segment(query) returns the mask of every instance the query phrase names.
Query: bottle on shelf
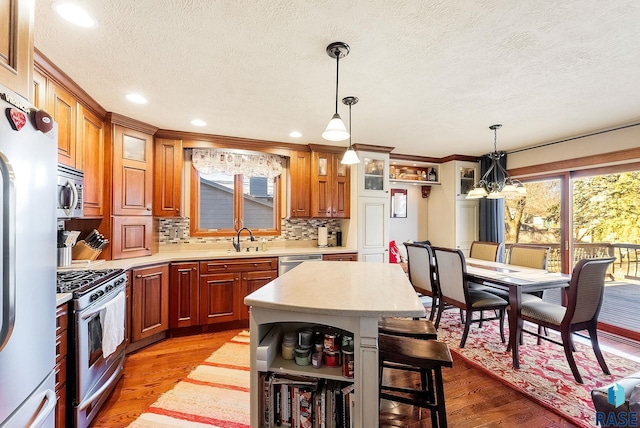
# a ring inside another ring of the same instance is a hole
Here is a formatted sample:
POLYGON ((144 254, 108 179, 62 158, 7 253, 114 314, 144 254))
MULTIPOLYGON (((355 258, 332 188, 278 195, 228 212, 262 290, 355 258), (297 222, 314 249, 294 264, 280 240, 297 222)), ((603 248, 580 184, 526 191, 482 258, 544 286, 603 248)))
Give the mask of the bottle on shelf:
POLYGON ((436 169, 432 167, 429 172, 428 176, 428 180, 431 181, 437 181, 437 175, 435 170, 436 169))

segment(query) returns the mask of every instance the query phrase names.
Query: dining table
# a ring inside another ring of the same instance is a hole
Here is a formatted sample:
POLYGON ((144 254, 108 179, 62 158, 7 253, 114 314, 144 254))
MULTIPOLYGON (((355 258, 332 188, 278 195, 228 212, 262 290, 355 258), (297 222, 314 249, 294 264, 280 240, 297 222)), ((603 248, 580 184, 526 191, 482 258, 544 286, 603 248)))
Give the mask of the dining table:
POLYGON ((509 343, 512 354, 513 367, 519 370, 519 338, 521 334, 522 322, 520 317, 522 294, 553 289, 569 287, 570 275, 562 273, 553 273, 543 269, 538 269, 502 263, 471 258, 466 258, 466 280, 488 286, 507 291, 509 295, 509 343))

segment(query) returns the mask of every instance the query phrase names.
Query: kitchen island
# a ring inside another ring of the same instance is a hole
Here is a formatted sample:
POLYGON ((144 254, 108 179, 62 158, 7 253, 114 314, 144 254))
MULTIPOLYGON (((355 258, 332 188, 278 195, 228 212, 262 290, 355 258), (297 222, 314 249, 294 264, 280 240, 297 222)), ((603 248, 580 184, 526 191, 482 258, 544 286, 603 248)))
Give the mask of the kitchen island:
POLYGON ((265 365, 268 372, 283 373, 354 382, 355 402, 352 416, 355 427, 378 427, 378 320, 382 317, 425 317, 425 310, 400 265, 357 262, 325 262, 321 263, 306 262, 245 297, 244 303, 250 307, 251 363, 251 427, 263 426, 259 412, 261 395, 260 381, 265 365), (333 372, 306 366, 298 366, 280 358, 279 342, 271 345, 277 347, 258 358, 258 348, 273 327, 278 326, 283 331, 292 330, 309 325, 327 326, 351 333, 354 339, 354 379, 342 378, 340 368, 333 372))

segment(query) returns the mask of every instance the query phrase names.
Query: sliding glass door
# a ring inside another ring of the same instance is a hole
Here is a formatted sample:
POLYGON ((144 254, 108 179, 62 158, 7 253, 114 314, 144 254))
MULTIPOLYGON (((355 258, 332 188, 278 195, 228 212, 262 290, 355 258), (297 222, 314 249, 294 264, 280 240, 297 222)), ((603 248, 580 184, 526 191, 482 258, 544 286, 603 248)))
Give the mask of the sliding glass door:
POLYGON ((523 181, 527 190, 527 197, 510 197, 505 199, 505 245, 507 253, 513 243, 545 245, 551 247, 551 251, 548 261, 548 270, 554 272, 563 271, 563 256, 565 248, 563 236, 565 214, 566 210, 563 206, 563 193, 565 176, 553 176, 533 180, 523 181))

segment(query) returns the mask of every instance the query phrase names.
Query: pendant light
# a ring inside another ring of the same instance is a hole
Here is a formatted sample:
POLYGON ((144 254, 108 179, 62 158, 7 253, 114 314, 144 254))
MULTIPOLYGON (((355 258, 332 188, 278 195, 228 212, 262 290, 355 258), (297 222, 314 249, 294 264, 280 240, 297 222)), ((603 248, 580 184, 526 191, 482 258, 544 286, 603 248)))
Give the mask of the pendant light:
POLYGON ((507 196, 526 196, 526 189, 519 180, 511 178, 502 166, 499 161, 505 154, 497 151, 497 129, 502 128, 501 124, 490 125, 489 129, 494 130, 494 151, 486 155, 491 160, 491 164, 480 180, 474 185, 474 189, 467 194, 466 199, 479 199, 485 197, 488 199, 501 199, 507 196))
POLYGON ((346 140, 349 136, 344 123, 338 113, 338 93, 339 71, 339 59, 347 56, 349 52, 349 47, 346 43, 340 42, 334 42, 327 46, 326 51, 329 56, 336 59, 336 83, 335 106, 335 112, 322 135, 323 138, 330 141, 341 141, 346 140))
POLYGON ((351 107, 359 101, 357 97, 349 96, 342 99, 342 101, 344 104, 349 106, 349 145, 341 161, 341 164, 351 165, 361 163, 356 153, 352 147, 351 137, 352 133, 351 128, 352 123, 351 116, 351 107))

